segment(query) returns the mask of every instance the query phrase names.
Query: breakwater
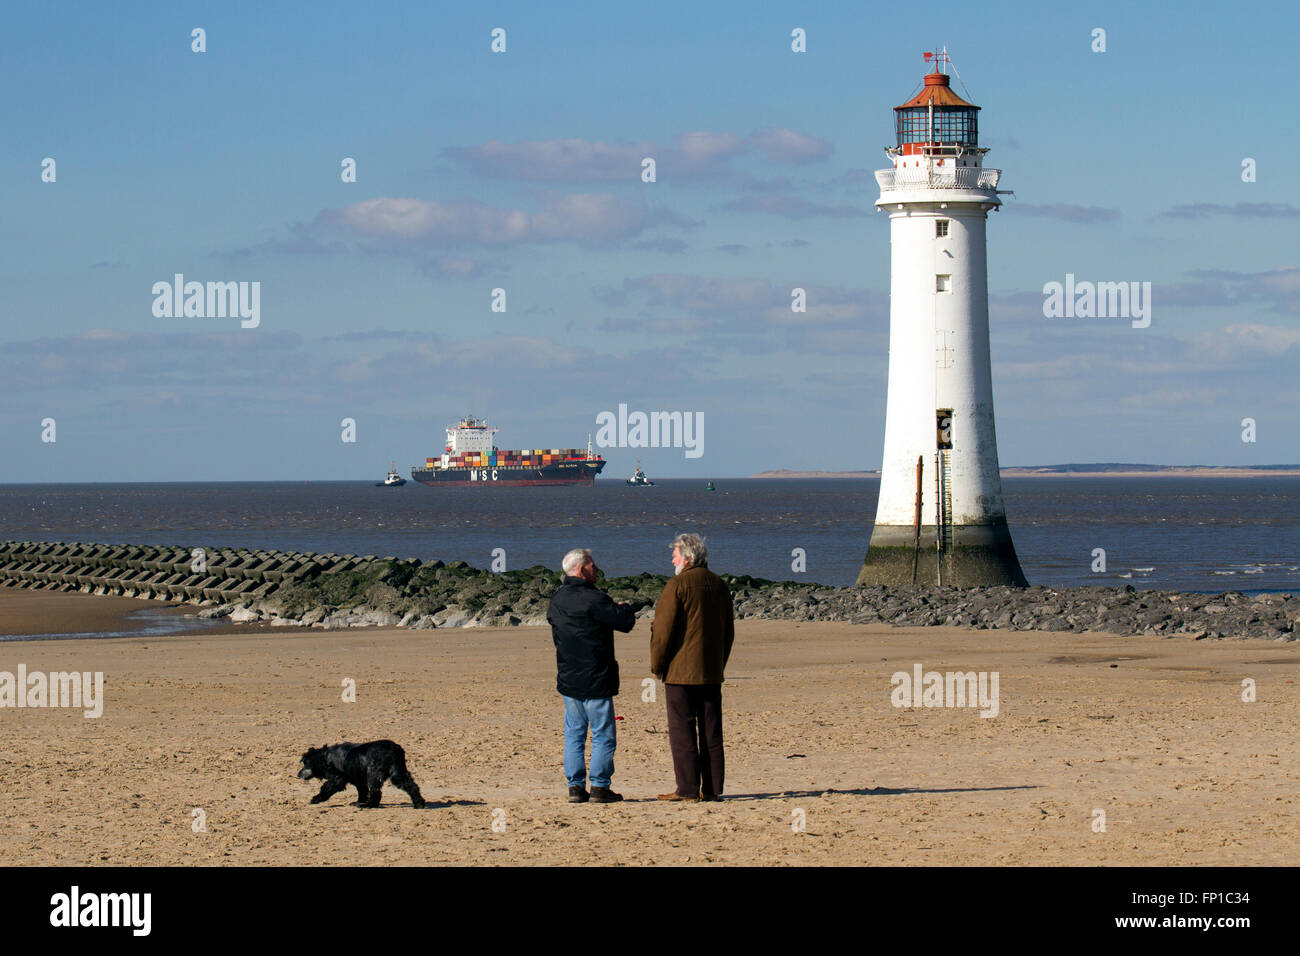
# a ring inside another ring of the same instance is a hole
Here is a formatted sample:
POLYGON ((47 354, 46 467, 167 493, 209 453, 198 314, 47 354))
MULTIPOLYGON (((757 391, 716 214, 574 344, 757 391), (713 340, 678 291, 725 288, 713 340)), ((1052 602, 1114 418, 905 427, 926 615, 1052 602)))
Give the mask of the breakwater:
MULTIPOLYGON (((199 617, 321 628, 368 626, 430 628, 545 624, 547 604, 561 577, 556 570, 541 566, 496 573, 458 562, 407 560, 386 556, 234 549, 0 541, 0 586, 107 594, 200 605, 199 617)), ((1059 588, 837 587, 722 575, 732 591, 737 618, 1024 630, 1081 631, 1190 637, 1199 639, 1260 638, 1284 641, 1300 640, 1300 598, 1289 593, 1242 594, 1138 590, 1132 586, 1059 588)), ((601 585, 614 599, 632 604, 641 618, 650 615, 668 576, 646 573, 602 580, 601 585)))

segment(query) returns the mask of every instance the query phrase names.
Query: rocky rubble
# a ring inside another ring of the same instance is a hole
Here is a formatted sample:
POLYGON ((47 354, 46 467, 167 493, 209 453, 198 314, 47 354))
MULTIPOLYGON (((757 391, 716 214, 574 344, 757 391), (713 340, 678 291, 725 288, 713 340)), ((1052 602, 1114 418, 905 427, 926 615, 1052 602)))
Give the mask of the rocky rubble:
POLYGON ((1122 635, 1185 636, 1197 639, 1258 638, 1289 641, 1299 639, 1300 599, 1290 594, 1264 594, 1249 596, 1236 592, 1216 594, 1138 590, 1130 585, 1118 587, 1045 588, 985 587, 981 588, 917 587, 838 588, 802 585, 778 584, 759 589, 733 588, 737 617, 808 621, 884 622, 895 626, 952 626, 1054 631, 1099 631, 1122 635))
MULTIPOLYGON (((541 566, 498 574, 476 569, 461 561, 449 563, 390 560, 377 560, 353 569, 292 580, 259 600, 234 603, 204 602, 210 605, 198 614, 203 618, 229 617, 234 622, 262 620, 277 626, 306 626, 326 629, 363 626, 404 627, 423 629, 451 627, 543 625, 550 597, 560 582, 560 574, 541 566)), ((640 616, 649 612, 668 578, 662 575, 643 574, 601 582, 614 599, 632 604, 640 616)))
MULTIPOLYGON (((837 587, 723 575, 733 594, 737 619, 882 623, 898 626, 950 626, 1057 631, 1100 631, 1122 635, 1186 636, 1197 639, 1258 638, 1286 641, 1299 640, 1300 599, 1290 594, 1245 595, 1235 592, 1216 594, 1138 590, 1132 586, 1067 588, 837 587)), ((454 627, 544 625, 549 598, 561 580, 557 571, 540 566, 498 574, 473 568, 465 562, 373 560, 350 570, 293 580, 259 600, 211 605, 198 615, 207 618, 228 616, 233 621, 264 620, 274 625, 322 628, 372 626, 423 629, 454 627)), ((647 573, 603 580, 600 585, 616 600, 632 604, 640 617, 649 616, 668 576, 647 573)))

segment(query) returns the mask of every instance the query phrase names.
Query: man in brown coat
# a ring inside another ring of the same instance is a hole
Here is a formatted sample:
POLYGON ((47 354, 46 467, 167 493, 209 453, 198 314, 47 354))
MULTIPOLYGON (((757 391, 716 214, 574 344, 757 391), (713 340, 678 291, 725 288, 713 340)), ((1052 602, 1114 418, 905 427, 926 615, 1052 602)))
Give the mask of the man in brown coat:
POLYGON ((651 638, 651 673, 664 682, 670 741, 677 789, 657 799, 677 801, 719 800, 723 792, 724 760, 721 702, 721 685, 734 640, 733 602, 725 582, 707 568, 707 550, 701 536, 685 533, 673 540, 673 561, 677 575, 668 582, 656 605, 651 638))

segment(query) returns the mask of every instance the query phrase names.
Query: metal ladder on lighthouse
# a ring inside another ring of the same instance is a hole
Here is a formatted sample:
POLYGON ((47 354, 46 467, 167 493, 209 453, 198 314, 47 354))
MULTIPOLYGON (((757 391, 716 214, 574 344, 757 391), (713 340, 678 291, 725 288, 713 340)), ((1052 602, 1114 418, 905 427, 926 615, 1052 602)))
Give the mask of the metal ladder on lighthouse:
POLYGON ((951 552, 953 546, 952 487, 950 461, 950 450, 936 450, 935 456, 936 468, 936 520, 935 524, 936 538, 936 584, 943 584, 943 560, 945 555, 951 552))
MULTIPOLYGON (((936 583, 942 584, 944 556, 952 551, 953 545, 952 485, 951 472, 951 447, 940 447, 935 451, 936 474, 936 583)), ((952 331, 936 329, 937 336, 936 361, 936 376, 953 366, 953 349, 948 345, 947 337, 952 331)))
POLYGON ((949 553, 953 547, 952 496, 952 485, 949 449, 937 451, 940 482, 938 501, 939 505, 938 530, 938 546, 941 554, 949 553))

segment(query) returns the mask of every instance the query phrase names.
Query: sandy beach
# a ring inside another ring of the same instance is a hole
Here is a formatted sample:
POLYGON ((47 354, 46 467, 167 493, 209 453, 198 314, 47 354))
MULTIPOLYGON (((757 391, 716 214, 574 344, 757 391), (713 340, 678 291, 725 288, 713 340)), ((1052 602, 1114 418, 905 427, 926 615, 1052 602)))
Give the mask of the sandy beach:
MULTIPOLYGON (((620 805, 568 805, 561 770, 561 713, 547 628, 336 631, 301 629, 162 637, 0 643, 0 671, 103 671, 104 714, 91 720, 75 709, 0 709, 0 762, 10 795, 0 830, 0 851, 12 864, 705 864, 1235 864, 1300 863, 1296 684, 1300 647, 1264 641, 1221 642, 959 629, 741 622, 724 692, 728 798, 717 804, 663 804, 653 798, 672 784, 661 686, 653 703, 641 699, 649 630, 645 622, 619 641, 623 672, 615 785, 629 799, 620 805), (297 780, 298 755, 310 745, 381 738, 399 742, 430 806, 420 812, 390 786, 379 810, 358 810, 353 790, 313 807, 314 784, 297 780), (999 672, 999 715, 983 719, 974 708, 895 708, 890 675, 919 663, 926 670, 999 672), (1242 702, 1245 677, 1256 680, 1258 700, 1242 702), (356 680, 356 702, 342 701, 344 678, 356 680)), ((78 596, 6 593, 12 620, 16 600, 78 596)))

